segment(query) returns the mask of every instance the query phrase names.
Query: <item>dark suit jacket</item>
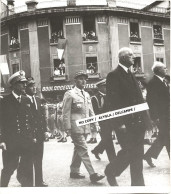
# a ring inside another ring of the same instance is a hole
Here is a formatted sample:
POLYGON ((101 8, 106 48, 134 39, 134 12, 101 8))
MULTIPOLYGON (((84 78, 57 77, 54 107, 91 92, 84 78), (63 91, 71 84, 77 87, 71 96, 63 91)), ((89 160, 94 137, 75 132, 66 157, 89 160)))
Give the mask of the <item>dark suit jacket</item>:
MULTIPOLYGON (((109 111, 113 111, 118 109, 125 108, 131 106, 140 104, 144 102, 141 91, 134 75, 130 76, 125 71, 122 67, 118 66, 118 67, 107 75, 106 84, 106 100, 105 109, 109 111)), ((112 122, 116 128, 117 128, 122 125, 130 125, 130 123, 135 123, 139 120, 140 120, 145 123, 144 124, 144 128, 146 129, 150 125, 150 121, 146 112, 147 111, 142 111, 144 112, 140 112, 123 116, 116 118, 114 118, 112 122)))
POLYGON ((37 110, 35 110, 31 102, 32 113, 34 117, 35 134, 35 138, 36 138, 38 142, 43 142, 44 140, 44 134, 47 130, 47 124, 45 118, 45 113, 44 108, 43 106, 40 98, 36 96, 35 98, 36 100, 37 106, 37 110))
POLYGON ((33 143, 34 134, 33 117, 31 112, 31 108, 30 101, 28 98, 29 97, 21 96, 21 103, 19 103, 13 95, 14 94, 10 94, 2 99, 1 104, 2 127, 1 142, 5 142, 7 146, 7 150, 12 151, 18 149, 19 147, 25 149, 29 149, 32 147, 33 143))
POLYGON ((150 115, 153 121, 154 120, 159 119, 160 121, 161 122, 169 124, 170 116, 170 96, 169 87, 166 87, 166 86, 158 77, 154 75, 152 79, 149 82, 147 86, 147 100, 149 107, 150 115))
POLYGON ((96 115, 99 114, 103 113, 103 106, 105 105, 102 105, 101 100, 102 97, 105 102, 105 96, 107 95, 102 95, 102 94, 98 92, 96 95, 92 96, 91 97, 92 104, 94 112, 96 115))

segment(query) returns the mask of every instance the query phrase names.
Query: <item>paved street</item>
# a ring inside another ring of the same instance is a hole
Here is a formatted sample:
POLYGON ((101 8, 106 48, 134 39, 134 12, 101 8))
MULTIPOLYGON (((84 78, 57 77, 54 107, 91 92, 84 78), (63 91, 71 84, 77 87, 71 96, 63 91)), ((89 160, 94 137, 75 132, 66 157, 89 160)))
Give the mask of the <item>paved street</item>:
MULTIPOLYGON (((72 158, 73 148, 70 137, 69 137, 67 143, 57 143, 57 139, 53 139, 48 142, 45 142, 44 161, 43 165, 44 169, 44 179, 49 185, 49 187, 103 187, 108 186, 107 180, 105 178, 96 184, 92 184, 89 179, 89 176, 84 166, 81 167, 81 172, 85 174, 86 178, 81 180, 73 179, 69 178, 71 158, 72 158)), ((167 154, 166 149, 164 148, 157 161, 153 160, 157 167, 155 168, 150 168, 144 160, 144 172, 145 182, 147 186, 158 186, 165 187, 169 186, 169 158, 167 154)), ((101 161, 95 159, 94 155, 90 154, 91 159, 94 167, 97 172, 103 174, 105 166, 108 163, 106 153, 101 156, 101 161)), ((118 184, 121 186, 130 186, 130 179, 129 168, 127 168, 120 177, 117 178, 118 184)), ((17 176, 15 172, 11 179, 9 187, 20 187, 20 185, 17 181, 15 177, 17 176)), ((90 152, 96 144, 88 144, 89 150, 90 152)), ((1 150, 0 153, 0 169, 2 169, 2 163, 1 150)), ((120 148, 119 145, 115 145, 117 152, 120 148)), ((145 150, 150 146, 146 145, 145 150)), ((98 141, 100 140, 98 137, 98 141)))

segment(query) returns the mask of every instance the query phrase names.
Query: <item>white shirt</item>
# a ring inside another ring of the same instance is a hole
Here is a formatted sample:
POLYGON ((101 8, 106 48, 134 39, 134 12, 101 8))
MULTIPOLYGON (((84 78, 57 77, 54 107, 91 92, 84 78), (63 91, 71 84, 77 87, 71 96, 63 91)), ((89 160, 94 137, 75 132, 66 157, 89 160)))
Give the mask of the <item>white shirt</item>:
POLYGON ((156 78, 157 76, 163 83, 164 78, 161 77, 155 74, 156 78))
POLYGON ((32 96, 31 96, 27 94, 27 98, 28 96, 33 104, 33 99, 31 98, 34 98, 35 105, 36 107, 36 111, 37 109, 37 103, 34 95, 32 96))
POLYGON ((17 102, 19 97, 21 101, 21 95, 17 95, 13 90, 12 92, 13 96, 17 99, 17 102))
POLYGON ((128 74, 128 68, 120 63, 119 62, 119 66, 121 66, 128 74))

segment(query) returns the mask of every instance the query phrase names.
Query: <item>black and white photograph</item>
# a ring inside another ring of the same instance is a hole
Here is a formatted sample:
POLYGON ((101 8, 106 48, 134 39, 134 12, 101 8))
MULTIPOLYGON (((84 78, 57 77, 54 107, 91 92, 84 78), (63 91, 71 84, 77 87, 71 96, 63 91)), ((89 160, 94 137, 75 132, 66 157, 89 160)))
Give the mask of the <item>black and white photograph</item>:
POLYGON ((5 194, 22 192, 39 193, 67 193, 71 194, 90 193, 106 194, 110 193, 114 194, 121 193, 138 194, 136 193, 166 194, 171 192, 170 175, 170 0, 158 1, 152 0, 19 0, 1 0, 0 33, 0 188, 0 194, 5 194))

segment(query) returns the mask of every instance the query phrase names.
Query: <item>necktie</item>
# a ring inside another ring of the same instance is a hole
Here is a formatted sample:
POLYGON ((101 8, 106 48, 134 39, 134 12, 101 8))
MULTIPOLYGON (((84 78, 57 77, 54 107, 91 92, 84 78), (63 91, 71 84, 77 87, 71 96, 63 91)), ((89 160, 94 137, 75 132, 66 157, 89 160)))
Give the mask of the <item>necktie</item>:
POLYGON ((101 100, 101 107, 105 106, 104 105, 104 97, 102 95, 101 100))
POLYGON ((168 87, 169 86, 165 78, 164 77, 163 81, 166 87, 168 87))
POLYGON ((83 90, 81 90, 82 95, 84 96, 83 90))
POLYGON ((20 103, 21 102, 21 98, 19 97, 17 97, 18 102, 20 103))
POLYGON ((32 97, 32 101, 34 109, 36 110, 36 103, 33 95, 32 97))

